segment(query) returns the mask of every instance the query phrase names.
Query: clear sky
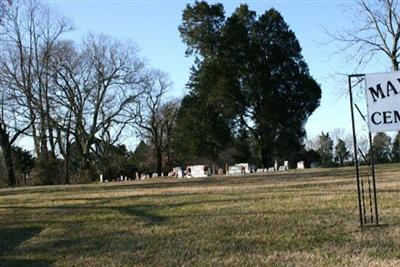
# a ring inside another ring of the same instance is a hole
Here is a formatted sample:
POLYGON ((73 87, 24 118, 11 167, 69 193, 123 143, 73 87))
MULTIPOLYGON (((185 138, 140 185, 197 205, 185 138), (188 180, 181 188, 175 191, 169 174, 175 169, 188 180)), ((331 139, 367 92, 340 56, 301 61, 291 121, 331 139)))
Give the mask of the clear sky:
MULTIPOLYGON (((79 41, 87 32, 104 33, 118 38, 135 42, 141 49, 141 55, 147 59, 151 66, 168 72, 174 84, 172 94, 176 96, 183 96, 186 92, 185 85, 189 76, 189 69, 194 59, 184 57, 185 46, 182 42, 177 28, 181 22, 181 14, 186 4, 194 1, 166 0, 114 0, 105 1, 83 0, 48 0, 51 6, 56 7, 57 11, 71 19, 76 29, 68 37, 79 41)), ((322 98, 320 106, 309 119, 306 125, 307 132, 310 137, 318 135, 323 131, 330 131, 336 128, 342 128, 350 133, 351 125, 349 113, 348 97, 339 97, 345 88, 347 80, 345 76, 333 79, 332 75, 338 72, 347 73, 352 70, 352 66, 343 63, 339 55, 332 55, 334 47, 321 44, 328 39, 322 27, 333 29, 342 27, 351 22, 345 12, 355 1, 295 0, 283 0, 281 1, 218 1, 224 4, 227 16, 241 3, 246 3, 260 15, 272 7, 278 10, 295 33, 303 49, 303 56, 308 64, 312 75, 322 87, 322 98)), ((387 61, 382 64, 378 63, 370 66, 369 71, 378 72, 389 70, 387 61)))

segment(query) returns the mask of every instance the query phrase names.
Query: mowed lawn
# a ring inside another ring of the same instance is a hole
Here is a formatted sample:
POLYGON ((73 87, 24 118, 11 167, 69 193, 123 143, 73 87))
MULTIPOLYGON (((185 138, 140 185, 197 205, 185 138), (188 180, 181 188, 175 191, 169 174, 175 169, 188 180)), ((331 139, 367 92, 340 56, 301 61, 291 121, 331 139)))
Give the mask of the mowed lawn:
POLYGON ((258 266, 400 266, 400 165, 378 166, 378 197, 382 223, 389 226, 359 231, 356 185, 353 168, 308 170, 302 172, 292 171, 286 173, 181 180, 161 179, 120 183, 4 189, 0 189, 0 266, 258 266))

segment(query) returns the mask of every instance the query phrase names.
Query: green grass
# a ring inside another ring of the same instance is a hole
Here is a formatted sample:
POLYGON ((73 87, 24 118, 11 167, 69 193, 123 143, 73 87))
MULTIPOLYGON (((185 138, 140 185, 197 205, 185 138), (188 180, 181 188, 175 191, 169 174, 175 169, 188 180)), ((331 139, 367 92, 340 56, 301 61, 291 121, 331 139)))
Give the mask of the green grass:
POLYGON ((390 226, 359 231, 356 185, 353 168, 319 170, 239 177, 222 177, 206 179, 178 180, 160 179, 136 182, 6 189, 0 190, 0 266, 206 266, 400 266, 400 165, 388 165, 378 167, 379 204, 382 222, 390 226))

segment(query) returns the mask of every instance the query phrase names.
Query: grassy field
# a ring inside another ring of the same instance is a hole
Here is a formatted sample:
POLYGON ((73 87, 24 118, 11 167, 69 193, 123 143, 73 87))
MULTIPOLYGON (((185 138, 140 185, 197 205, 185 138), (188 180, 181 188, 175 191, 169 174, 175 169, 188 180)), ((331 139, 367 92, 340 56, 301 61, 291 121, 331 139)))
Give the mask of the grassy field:
POLYGON ((204 179, 176 180, 162 179, 134 182, 83 185, 21 188, 0 190, 0 266, 194 266, 400 266, 400 166, 389 165, 378 167, 379 204, 382 222, 390 226, 359 231, 356 185, 352 168, 306 171, 242 177, 221 177, 204 179))

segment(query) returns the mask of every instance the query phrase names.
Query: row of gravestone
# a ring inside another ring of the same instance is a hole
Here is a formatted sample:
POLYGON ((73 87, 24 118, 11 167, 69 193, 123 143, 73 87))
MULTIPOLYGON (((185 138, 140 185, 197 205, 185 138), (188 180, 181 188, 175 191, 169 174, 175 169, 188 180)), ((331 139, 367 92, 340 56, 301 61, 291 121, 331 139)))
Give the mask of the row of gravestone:
POLYGON ((257 169, 257 173, 275 172, 278 171, 288 171, 289 169, 289 163, 288 161, 284 161, 284 165, 280 166, 279 166, 277 161, 276 160, 273 167, 257 169))
MULTIPOLYGON (((240 163, 233 166, 229 166, 227 174, 229 175, 233 175, 250 173, 254 172, 259 173, 263 173, 281 171, 289 171, 289 165, 288 161, 284 161, 284 166, 279 166, 277 161, 275 161, 274 167, 266 168, 260 168, 255 171, 254 165, 250 165, 247 163, 240 163)), ((178 167, 173 168, 173 171, 168 174, 168 176, 178 178, 184 178, 182 177, 191 178, 197 177, 195 178, 207 177, 208 175, 205 170, 205 165, 188 166, 191 171, 190 173, 185 173, 182 168, 178 167)), ((136 171, 134 180, 144 180, 150 178, 150 174, 144 174, 140 175, 136 171)), ((125 176, 121 176, 117 179, 112 180, 114 181, 131 181, 132 179, 125 176)), ((304 161, 297 162, 297 169, 300 170, 304 169, 304 161)), ((104 175, 100 175, 100 183, 107 182, 109 181, 102 176, 104 175)), ((158 178, 158 174, 153 172, 151 178, 158 178)), ((163 173, 161 173, 161 177, 165 177, 163 173)))
MULTIPOLYGON (((288 161, 284 161, 284 165, 279 167, 277 161, 275 161, 274 167, 257 169, 257 173, 275 172, 276 171, 285 171, 289 170, 289 165, 288 161)), ((302 170, 305 169, 304 162, 305 161, 301 161, 297 162, 297 168, 298 170, 302 170)))
MULTIPOLYGON (((120 176, 119 178, 111 180, 113 181, 120 182, 136 180, 143 180, 153 178, 158 178, 158 174, 157 173, 153 173, 151 176, 148 174, 141 174, 140 176, 138 172, 135 173, 135 178, 129 178, 126 176, 120 176)), ((102 174, 100 176, 100 183, 105 183, 109 182, 107 178, 106 180, 102 174)), ((164 177, 164 175, 165 174, 161 173, 161 177, 164 177)))

